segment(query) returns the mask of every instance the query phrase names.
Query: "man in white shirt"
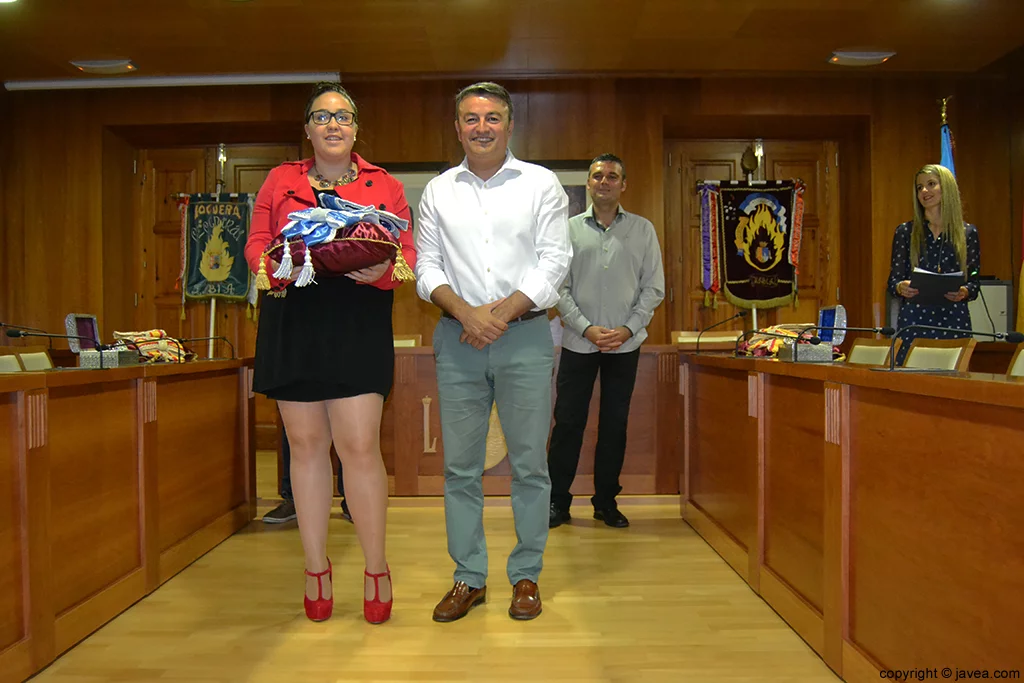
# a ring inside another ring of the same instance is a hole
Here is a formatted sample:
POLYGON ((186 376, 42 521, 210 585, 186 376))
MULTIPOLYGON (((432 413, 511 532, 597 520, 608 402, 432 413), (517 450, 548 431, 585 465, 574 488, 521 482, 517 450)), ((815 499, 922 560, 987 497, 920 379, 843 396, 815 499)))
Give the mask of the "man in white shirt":
POLYGON ((595 380, 600 372, 600 403, 598 432, 594 463, 594 518, 613 528, 624 528, 630 524, 615 502, 626 446, 628 414, 636 377, 640 348, 647 335, 646 328, 665 293, 662 257, 655 229, 649 220, 621 209, 620 198, 626 187, 626 175, 621 158, 605 153, 592 161, 586 185, 593 201, 591 208, 569 220, 573 257, 569 276, 562 284, 558 308, 565 325, 556 386, 555 423, 551 436, 549 468, 552 485, 549 525, 553 528, 570 521, 571 487, 576 473, 595 380))
POLYGON ((485 600, 488 560, 483 524, 483 475, 489 414, 496 401, 512 471, 511 497, 518 542, 509 557, 506 571, 514 589, 509 614, 515 619, 532 619, 542 611, 537 583, 547 539, 550 485, 545 452, 551 417, 551 381, 554 357, 546 310, 558 301, 558 289, 568 272, 571 254, 568 232, 568 197, 552 171, 517 160, 507 148, 513 125, 513 105, 506 89, 495 83, 479 83, 463 89, 456 98, 456 129, 466 155, 463 163, 430 181, 422 196, 416 242, 418 257, 416 268, 418 295, 444 310, 433 337, 444 451, 446 523, 449 553, 455 563, 455 584, 433 611, 434 621, 454 621, 485 600))

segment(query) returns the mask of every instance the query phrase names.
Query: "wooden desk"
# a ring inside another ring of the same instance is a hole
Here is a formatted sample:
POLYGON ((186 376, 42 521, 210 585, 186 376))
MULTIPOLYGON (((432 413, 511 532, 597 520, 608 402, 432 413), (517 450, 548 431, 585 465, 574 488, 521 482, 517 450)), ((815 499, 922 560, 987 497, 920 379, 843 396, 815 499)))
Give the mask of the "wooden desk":
POLYGON ((250 361, 205 361, 173 366, 144 366, 106 370, 63 370, 0 376, 0 490, 5 492, 0 510, 0 680, 24 680, 249 522, 255 515, 255 461, 250 361))
MULTIPOLYGON (((391 494, 399 496, 443 495, 443 447, 433 352, 430 347, 395 348, 396 360, 394 389, 385 406, 382 418, 381 449, 390 480, 391 494)), ((624 494, 679 493, 678 450, 680 445, 678 387, 678 358, 675 346, 643 345, 641 350, 636 383, 630 409, 626 455, 621 480, 624 494)), ((598 425, 599 379, 592 398, 577 476, 572 491, 575 495, 593 495, 593 463, 598 425)), ((507 457, 484 473, 484 490, 486 495, 509 495, 511 478, 509 464, 507 457)))
POLYGON ((847 681, 878 681, 880 670, 922 668, 1021 669, 1024 647, 1013 633, 1014 622, 1024 610, 1024 457, 1024 383, 994 375, 948 376, 881 372, 858 368, 681 354, 685 430, 681 503, 683 516, 786 621, 847 681))

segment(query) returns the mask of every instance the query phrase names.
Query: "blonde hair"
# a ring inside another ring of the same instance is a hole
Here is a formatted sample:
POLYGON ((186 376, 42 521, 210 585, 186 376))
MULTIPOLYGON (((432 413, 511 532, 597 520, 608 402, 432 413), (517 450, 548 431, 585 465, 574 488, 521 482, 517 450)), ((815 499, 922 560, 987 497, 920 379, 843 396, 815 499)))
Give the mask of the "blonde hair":
POLYGON ((939 181, 941 192, 940 210, 942 221, 942 236, 953 245, 962 272, 966 273, 966 261, 967 255, 965 227, 959 190, 954 174, 947 168, 937 164, 927 164, 917 171, 914 176, 914 217, 911 235, 910 252, 911 266, 917 267, 926 242, 925 237, 925 221, 924 210, 918 198, 917 179, 920 174, 935 175, 939 181))

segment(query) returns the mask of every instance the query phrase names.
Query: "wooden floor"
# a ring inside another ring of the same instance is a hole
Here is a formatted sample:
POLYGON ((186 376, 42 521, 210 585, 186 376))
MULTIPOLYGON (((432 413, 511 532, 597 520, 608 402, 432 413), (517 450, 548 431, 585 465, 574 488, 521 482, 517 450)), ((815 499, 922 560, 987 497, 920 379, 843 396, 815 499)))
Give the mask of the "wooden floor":
POLYGON ((515 538, 508 498, 490 498, 484 513, 490 553, 489 601, 458 622, 438 625, 430 619, 432 608, 450 586, 452 566, 446 550, 443 508, 439 499, 394 499, 389 513, 389 562, 394 574, 396 603, 391 621, 379 627, 366 624, 361 615, 362 560, 351 525, 334 513, 329 548, 335 567, 336 602, 333 619, 317 625, 307 620, 302 611, 302 557, 295 523, 277 526, 253 522, 51 665, 32 680, 83 683, 119 681, 190 682, 451 681, 676 682, 821 682, 838 680, 801 639, 679 518, 676 497, 651 497, 621 505, 633 524, 628 530, 614 530, 591 520, 586 499, 573 507, 574 524, 551 531, 540 585, 545 611, 532 622, 515 622, 506 615, 511 591, 503 570, 515 538))

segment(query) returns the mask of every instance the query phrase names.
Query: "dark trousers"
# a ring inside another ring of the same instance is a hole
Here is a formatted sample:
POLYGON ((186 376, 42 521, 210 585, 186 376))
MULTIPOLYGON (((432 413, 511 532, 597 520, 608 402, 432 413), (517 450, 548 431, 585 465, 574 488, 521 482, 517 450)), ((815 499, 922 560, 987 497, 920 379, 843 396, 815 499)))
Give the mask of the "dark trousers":
MULTIPOLYGON (((282 466, 281 489, 280 494, 283 499, 287 501, 293 501, 293 494, 290 479, 290 448, 286 431, 282 424, 282 466)), ((341 498, 345 497, 344 491, 342 467, 339 459, 337 474, 338 493, 341 498)))
POLYGON ((551 438, 548 457, 550 478, 552 483, 551 503, 562 509, 568 509, 572 500, 570 489, 576 475, 595 380, 599 372, 601 380, 598 438, 595 450, 594 473, 595 494, 591 500, 596 510, 616 507, 615 498, 621 490, 619 479, 625 454, 628 414, 636 377, 640 348, 632 352, 620 354, 598 353, 583 354, 562 349, 556 383, 557 394, 554 412, 555 423, 551 438))

